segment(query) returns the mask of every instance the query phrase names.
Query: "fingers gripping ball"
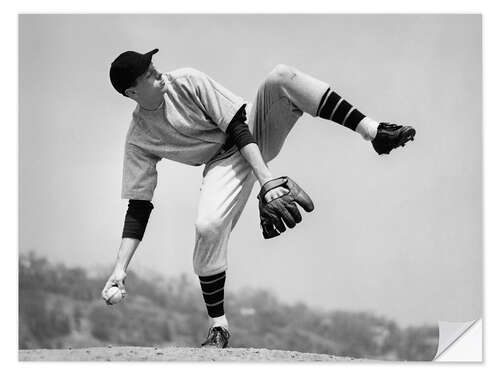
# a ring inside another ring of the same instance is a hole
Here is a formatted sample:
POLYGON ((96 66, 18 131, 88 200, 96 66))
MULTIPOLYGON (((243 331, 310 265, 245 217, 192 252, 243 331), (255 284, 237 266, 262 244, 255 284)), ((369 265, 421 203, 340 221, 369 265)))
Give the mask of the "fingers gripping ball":
POLYGON ((119 303, 125 297, 125 293, 123 293, 121 289, 116 286, 111 286, 106 292, 106 296, 105 300, 108 305, 113 305, 119 303))
POLYGON ((283 176, 266 182, 262 187, 258 195, 260 218, 263 235, 265 239, 276 237, 286 230, 286 226, 289 228, 294 228, 296 224, 302 222, 302 216, 297 206, 297 202, 306 212, 311 212, 314 208, 314 204, 309 196, 300 186, 287 176, 283 176), (289 191, 286 194, 267 202, 265 198, 266 193, 278 187, 284 187, 289 191))

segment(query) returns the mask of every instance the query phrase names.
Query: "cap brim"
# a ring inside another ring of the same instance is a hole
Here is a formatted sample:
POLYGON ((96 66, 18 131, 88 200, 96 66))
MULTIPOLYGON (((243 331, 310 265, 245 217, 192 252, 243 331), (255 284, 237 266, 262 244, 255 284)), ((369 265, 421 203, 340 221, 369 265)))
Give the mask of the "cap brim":
POLYGON ((149 61, 150 61, 153 55, 157 53, 160 50, 158 49, 154 49, 151 51, 147 52, 147 53, 143 55, 149 59, 149 61))
POLYGON ((148 69, 151 63, 152 57, 153 55, 159 51, 158 49, 154 49, 154 50, 148 52, 142 55, 143 56, 141 59, 140 69, 138 73, 138 77, 139 76, 145 73, 148 69))

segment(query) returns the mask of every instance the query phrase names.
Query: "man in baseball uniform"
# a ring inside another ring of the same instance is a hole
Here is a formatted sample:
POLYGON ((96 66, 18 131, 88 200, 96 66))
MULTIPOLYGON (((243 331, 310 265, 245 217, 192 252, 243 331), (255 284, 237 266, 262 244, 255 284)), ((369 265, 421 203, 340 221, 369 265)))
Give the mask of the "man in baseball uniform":
POLYGON ((278 65, 268 75, 259 88, 252 106, 207 75, 193 68, 184 68, 161 74, 151 61, 158 48, 144 54, 128 51, 121 54, 111 63, 110 78, 113 86, 120 94, 137 102, 126 138, 124 153, 122 198, 129 200, 123 228, 122 240, 114 269, 102 292, 103 298, 108 302, 107 290, 112 286, 117 286, 125 293, 124 282, 128 265, 142 238, 153 206, 151 202, 157 182, 156 164, 164 158, 195 166, 204 165, 202 184, 195 227, 196 237, 193 258, 194 271, 198 275, 210 322, 209 333, 202 346, 223 348, 227 346, 230 333, 224 310, 224 289, 227 266, 227 253, 229 237, 241 214, 256 181, 260 183, 259 204, 261 224, 264 238, 275 237, 302 220, 296 203, 308 212, 313 210, 313 203, 304 191, 289 177, 273 175, 266 164, 277 156, 290 130, 304 113, 336 123, 360 134, 363 139, 369 142, 378 154, 387 154, 415 137, 415 131, 412 127, 378 122, 361 113, 329 85, 290 66, 278 65))

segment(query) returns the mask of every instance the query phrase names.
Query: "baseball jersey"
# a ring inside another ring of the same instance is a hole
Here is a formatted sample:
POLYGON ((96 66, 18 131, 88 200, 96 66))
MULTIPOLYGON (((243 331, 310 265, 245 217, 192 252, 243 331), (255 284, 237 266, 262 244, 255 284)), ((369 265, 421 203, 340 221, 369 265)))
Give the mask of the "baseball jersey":
POLYGON ((204 73, 191 68, 182 68, 164 74, 165 85, 163 89, 164 102, 158 109, 150 111, 137 105, 133 113, 132 120, 126 138, 124 156, 122 187, 122 199, 151 200, 157 183, 156 163, 164 158, 195 166, 207 163, 218 155, 227 138, 225 131, 236 113, 247 103, 204 73))

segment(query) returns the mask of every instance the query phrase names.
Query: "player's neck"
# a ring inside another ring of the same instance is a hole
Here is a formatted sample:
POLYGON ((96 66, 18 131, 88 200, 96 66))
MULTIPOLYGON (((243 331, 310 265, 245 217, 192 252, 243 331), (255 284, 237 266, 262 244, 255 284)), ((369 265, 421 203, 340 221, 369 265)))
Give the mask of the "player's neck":
POLYGON ((139 100, 137 101, 141 109, 148 111, 153 111, 157 110, 161 107, 163 106, 164 100, 163 95, 160 97, 151 98, 139 100))

